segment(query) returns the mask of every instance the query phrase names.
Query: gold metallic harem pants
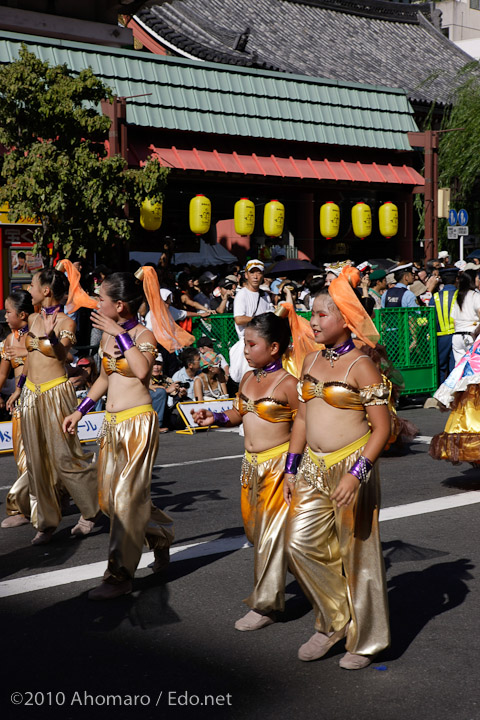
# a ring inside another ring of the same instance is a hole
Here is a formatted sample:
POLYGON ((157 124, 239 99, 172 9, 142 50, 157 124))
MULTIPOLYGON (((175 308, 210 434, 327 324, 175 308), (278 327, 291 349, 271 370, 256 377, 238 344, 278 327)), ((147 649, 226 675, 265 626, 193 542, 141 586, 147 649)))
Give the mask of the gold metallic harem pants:
POLYGON ((62 485, 71 496, 85 519, 93 519, 99 511, 96 464, 89 462, 92 455, 84 455, 77 435, 66 434, 62 430, 62 424, 65 417, 73 412, 77 406, 77 398, 72 384, 63 377, 36 387, 27 380, 22 395, 22 405, 21 428, 24 444, 30 492, 37 499, 37 517, 32 519, 34 526, 40 531, 55 529, 61 521, 60 490, 62 485))
POLYGON ((249 607, 263 613, 284 610, 284 600, 286 569, 286 558, 284 550, 285 524, 288 507, 283 498, 283 478, 287 451, 289 442, 256 455, 246 452, 242 465, 241 481, 242 485, 241 500, 241 510, 247 539, 254 545, 254 589, 251 595, 244 601, 249 607))
MULTIPOLYGON (((6 511, 8 516, 21 514, 30 520, 31 516, 31 508, 27 469, 25 453, 21 431, 21 424, 20 417, 21 411, 18 405, 14 409, 12 416, 12 435, 13 453, 17 466, 17 479, 8 492, 6 500, 6 511)), ((35 505, 36 505, 35 498, 31 497, 35 505)))
POLYGON ((152 549, 169 548, 174 539, 173 520, 152 503, 150 494, 151 476, 159 442, 158 419, 150 404, 114 414, 106 412, 104 425, 99 440, 98 476, 100 509, 110 518, 110 537, 108 567, 104 578, 119 582, 133 578, 140 559, 144 542, 152 549))
POLYGON ((287 517, 286 548, 289 566, 313 606, 316 616, 315 629, 324 633, 340 630, 350 620, 345 646, 349 652, 362 655, 374 655, 389 645, 390 638, 384 564, 379 536, 378 515, 380 504, 380 486, 376 465, 372 470, 367 480, 362 482, 353 503, 339 508, 330 498, 339 481, 361 454, 366 442, 366 436, 339 451, 323 456, 316 456, 307 447, 292 488, 292 499, 287 517), (344 457, 328 468, 328 459, 335 460, 344 457))

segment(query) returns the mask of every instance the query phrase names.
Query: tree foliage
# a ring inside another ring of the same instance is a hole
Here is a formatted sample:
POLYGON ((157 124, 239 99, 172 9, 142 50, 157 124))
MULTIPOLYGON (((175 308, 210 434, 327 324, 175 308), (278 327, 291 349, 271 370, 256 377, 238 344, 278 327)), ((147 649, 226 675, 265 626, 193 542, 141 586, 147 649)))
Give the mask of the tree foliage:
POLYGON ((480 203, 478 199, 480 188, 480 77, 478 71, 479 63, 472 63, 465 67, 466 80, 458 88, 450 111, 446 114, 442 129, 450 131, 440 133, 439 157, 439 187, 451 187, 451 205, 458 209, 462 207, 468 208, 472 226, 470 232, 480 232, 480 203))
POLYGON ((0 142, 7 150, 1 161, 0 188, 0 203, 8 201, 10 218, 15 221, 22 217, 35 217, 41 222, 33 234, 38 251, 46 254, 49 243, 66 258, 72 253, 83 257, 89 249, 97 250, 123 242, 127 245, 131 238, 132 224, 125 214, 125 207, 137 207, 147 195, 155 201, 162 201, 168 170, 151 158, 142 170, 128 169, 126 161, 120 156, 107 157, 104 142, 108 136, 110 119, 100 113, 98 107, 102 99, 112 100, 114 93, 88 68, 75 75, 65 65, 53 66, 41 61, 23 45, 18 60, 0 68, 0 142))

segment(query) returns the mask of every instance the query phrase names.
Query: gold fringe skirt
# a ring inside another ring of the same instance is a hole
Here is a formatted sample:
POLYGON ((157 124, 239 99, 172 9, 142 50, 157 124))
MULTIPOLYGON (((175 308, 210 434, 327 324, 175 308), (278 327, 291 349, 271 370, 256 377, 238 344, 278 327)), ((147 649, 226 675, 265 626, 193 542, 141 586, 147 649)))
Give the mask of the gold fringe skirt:
POLYGON ((77 408, 77 398, 72 384, 63 377, 56 380, 41 386, 33 386, 28 380, 22 392, 21 430, 24 444, 30 492, 36 499, 36 518, 32 518, 33 525, 40 531, 56 529, 62 518, 60 500, 63 487, 74 500, 84 518, 93 519, 99 513, 96 463, 91 463, 92 454, 84 455, 78 436, 62 432, 63 419, 77 408))
POLYGON ((289 442, 258 454, 246 452, 242 463, 241 482, 241 511, 247 539, 254 545, 254 590, 244 601, 249 607, 263 613, 284 610, 284 599, 286 572, 286 558, 284 548, 285 526, 288 507, 283 498, 283 477, 289 442))
POLYGON ((108 567, 104 578, 119 582, 133 578, 141 556, 144 542, 153 550, 169 548, 174 538, 173 520, 152 503, 150 493, 152 471, 158 448, 159 436, 157 415, 150 404, 114 414, 106 412, 105 421, 99 439, 98 477, 100 509, 110 518, 110 537, 108 567))
POLYGON ((362 453, 367 438, 363 438, 335 453, 319 456, 307 448, 292 487, 292 499, 287 516, 286 539, 286 552, 289 566, 313 607, 316 616, 315 629, 324 633, 341 630, 350 620, 345 646, 349 652, 364 655, 374 655, 389 645, 390 639, 385 572, 379 533, 378 516, 380 505, 380 486, 376 465, 371 471, 367 480, 361 483, 355 500, 347 506, 338 507, 330 498, 340 480, 362 453))
POLYGON ((36 516, 36 501, 34 497, 30 497, 25 451, 23 441, 21 430, 21 407, 18 403, 14 409, 12 415, 12 435, 13 453, 17 468, 17 479, 8 492, 6 500, 6 511, 8 516, 20 514, 33 521, 36 516))
POLYGON ((476 384, 470 384, 463 392, 456 394, 453 407, 443 432, 434 436, 431 442, 429 452, 432 458, 446 460, 454 464, 462 462, 480 463, 480 386, 476 384))

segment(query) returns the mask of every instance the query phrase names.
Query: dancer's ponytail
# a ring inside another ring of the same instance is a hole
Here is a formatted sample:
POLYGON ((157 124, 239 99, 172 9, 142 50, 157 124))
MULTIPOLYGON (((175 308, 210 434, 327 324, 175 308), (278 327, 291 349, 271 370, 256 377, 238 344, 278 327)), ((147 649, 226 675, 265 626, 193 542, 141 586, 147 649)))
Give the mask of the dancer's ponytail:
POLYGON ((135 271, 135 277, 143 282, 143 288, 151 313, 151 320, 153 332, 157 341, 170 352, 183 348, 192 344, 195 340, 194 336, 188 333, 175 322, 169 312, 168 307, 161 297, 158 277, 155 268, 148 266, 144 266, 135 271))

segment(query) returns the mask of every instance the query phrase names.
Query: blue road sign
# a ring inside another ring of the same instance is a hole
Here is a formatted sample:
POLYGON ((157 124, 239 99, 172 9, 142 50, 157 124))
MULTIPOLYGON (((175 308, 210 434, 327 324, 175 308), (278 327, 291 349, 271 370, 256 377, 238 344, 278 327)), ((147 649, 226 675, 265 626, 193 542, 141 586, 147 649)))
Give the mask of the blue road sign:
POLYGON ((457 224, 457 213, 454 209, 450 209, 449 211, 448 220, 449 225, 453 226, 457 224))
POLYGON ((460 226, 464 226, 468 224, 468 214, 466 210, 465 209, 461 209, 458 213, 458 222, 460 226))

